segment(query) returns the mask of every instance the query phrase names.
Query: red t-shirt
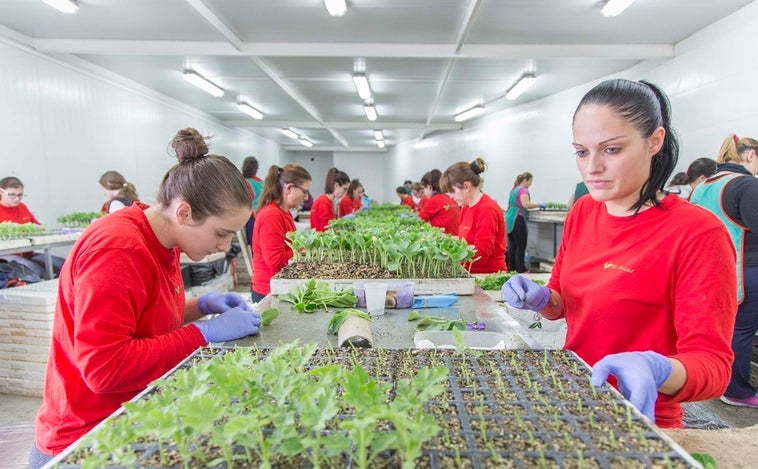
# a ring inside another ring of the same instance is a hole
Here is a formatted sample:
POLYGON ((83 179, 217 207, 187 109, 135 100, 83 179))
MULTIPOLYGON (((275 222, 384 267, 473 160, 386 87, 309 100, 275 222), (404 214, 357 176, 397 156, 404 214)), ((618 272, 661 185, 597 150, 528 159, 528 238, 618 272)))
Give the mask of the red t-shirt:
POLYGON ((481 199, 474 206, 465 206, 461 208, 458 237, 466 240, 468 244, 474 246, 476 252, 475 257, 481 258, 472 264, 465 264, 464 267, 470 267, 470 273, 492 273, 507 270, 505 261, 506 237, 504 213, 501 207, 487 194, 483 194, 481 199))
POLYGON ((5 221, 21 224, 28 223, 41 224, 31 212, 25 204, 22 202, 14 207, 7 207, 0 204, 0 222, 5 221))
POLYGON ((562 296, 568 329, 565 348, 575 352, 591 366, 607 355, 621 352, 650 350, 681 361, 687 370, 687 379, 683 388, 674 396, 659 394, 656 404, 656 424, 662 427, 682 427, 682 410, 679 402, 707 400, 721 395, 729 382, 733 353, 730 345, 737 307, 736 301, 735 250, 723 225, 714 215, 674 195, 668 195, 661 202, 662 209, 652 207, 634 216, 618 218, 608 214, 604 203, 584 196, 573 206, 565 221, 562 240, 548 286, 562 296))
POLYGON ((179 265, 179 248, 168 249, 161 244, 152 230, 142 209, 136 204, 93 222, 78 239, 67 258, 60 275, 50 351, 45 377, 44 394, 35 425, 35 441, 43 453, 56 455, 133 397, 199 347, 206 344, 202 333, 194 326, 183 326, 185 295, 179 265))
POLYGON ((292 251, 286 241, 286 234, 297 229, 291 214, 283 209, 273 201, 259 210, 256 216, 256 222, 253 229, 253 268, 252 287, 255 292, 266 295, 271 292, 270 283, 271 278, 283 268, 293 256, 292 251))
POLYGON ((326 230, 328 225, 328 222, 336 218, 333 201, 325 194, 320 194, 314 201, 310 211, 310 224, 313 229, 317 231, 322 232, 326 230))
POLYGON ((457 236, 458 232, 460 217, 460 210, 456 202, 446 194, 438 193, 429 198, 423 198, 419 206, 421 207, 418 214, 419 218, 430 223, 433 226, 441 228, 447 233, 453 236, 457 236))
POLYGON ((401 205, 403 205, 407 206, 413 210, 415 211, 416 206, 411 196, 409 195, 405 195, 407 196, 404 196, 401 202, 401 205))
MULTIPOLYGON (((353 213, 357 210, 355 207, 355 201, 346 195, 340 199, 339 204, 339 216, 342 217, 349 214, 353 213)), ((358 199, 358 210, 360 207, 360 202, 358 199)))

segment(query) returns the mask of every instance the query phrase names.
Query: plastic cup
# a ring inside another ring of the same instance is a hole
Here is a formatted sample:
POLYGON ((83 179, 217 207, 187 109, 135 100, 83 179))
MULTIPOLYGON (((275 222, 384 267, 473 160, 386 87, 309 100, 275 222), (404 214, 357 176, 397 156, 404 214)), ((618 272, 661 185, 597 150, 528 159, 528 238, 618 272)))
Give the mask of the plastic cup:
POLYGON ((364 287, 366 303, 366 308, 368 313, 373 316, 379 316, 385 314, 385 299, 388 287, 387 283, 375 282, 370 283, 365 283, 364 287))

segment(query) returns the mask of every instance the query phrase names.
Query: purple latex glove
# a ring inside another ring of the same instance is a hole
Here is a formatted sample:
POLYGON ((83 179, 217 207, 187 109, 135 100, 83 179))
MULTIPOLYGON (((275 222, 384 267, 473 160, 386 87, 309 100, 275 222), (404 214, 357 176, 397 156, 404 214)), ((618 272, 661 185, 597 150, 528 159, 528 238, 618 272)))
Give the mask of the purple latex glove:
POLYGON ((546 286, 540 285, 520 275, 512 276, 502 287, 501 290, 502 297, 504 301, 513 307, 521 309, 527 309, 535 311, 541 311, 548 303, 550 299, 550 291, 546 286))
POLYGON ((220 342, 237 339, 258 333, 261 322, 260 314, 238 307, 227 310, 223 315, 222 314, 209 320, 195 322, 194 325, 200 330, 207 342, 220 342))
POLYGON ((547 204, 545 203, 539 203, 538 205, 540 209, 545 209, 547 208, 547 204))
POLYGON ((644 352, 626 352, 608 355, 595 364, 592 373, 592 384, 599 387, 606 381, 609 374, 613 375, 617 378, 620 392, 638 409, 653 422, 655 421, 655 404, 657 397, 658 389, 670 376, 673 368, 671 362, 667 357, 652 351, 644 352))
POLYGON ((237 307, 245 310, 252 311, 242 296, 236 293, 209 292, 200 296, 198 300, 198 308, 202 315, 216 314, 220 314, 237 307))

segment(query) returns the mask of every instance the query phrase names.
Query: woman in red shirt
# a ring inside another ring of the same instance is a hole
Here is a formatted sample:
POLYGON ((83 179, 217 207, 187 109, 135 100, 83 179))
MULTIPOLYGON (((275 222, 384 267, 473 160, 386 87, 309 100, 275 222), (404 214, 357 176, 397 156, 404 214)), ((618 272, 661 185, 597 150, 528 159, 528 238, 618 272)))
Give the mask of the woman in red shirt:
POLYGON ((453 236, 457 236, 459 227, 460 211, 458 204, 447 194, 441 193, 439 183, 442 172, 438 169, 434 169, 425 173, 420 182, 423 187, 424 198, 422 200, 424 203, 420 207, 418 214, 419 218, 430 223, 433 226, 441 228, 447 233, 453 236))
POLYGON ((309 193, 311 186, 311 177, 307 170, 299 166, 290 164, 283 167, 272 165, 266 175, 253 230, 253 255, 252 300, 256 303, 270 293, 270 279, 283 268, 293 256, 292 250, 287 243, 286 234, 297 229, 290 211, 300 206, 309 193))
POLYGON ((406 192, 406 188, 403 186, 398 186, 396 189, 396 193, 401 201, 400 204, 408 207, 415 212, 416 206, 411 195, 406 192))
POLYGON ((339 217, 343 217, 350 214, 358 212, 361 208, 361 199, 365 192, 363 187, 359 180, 360 179, 352 179, 345 195, 340 199, 339 206, 339 217))
POLYGON ((252 200, 243 178, 235 166, 223 156, 209 155, 205 139, 194 128, 178 131, 171 144, 179 161, 163 178, 155 205, 147 208, 138 203, 108 215, 90 225, 77 240, 61 272, 42 402, 35 423, 35 441, 29 457, 30 468, 38 468, 79 438, 198 348, 210 342, 224 342, 257 333, 260 319, 237 293, 209 293, 186 301, 178 257, 182 251, 195 262, 213 252, 229 250, 235 233, 243 227, 250 215, 252 200), (219 314, 210 320, 188 323, 209 314, 219 314))
POLYGON ((336 218, 335 204, 346 192, 350 183, 350 179, 348 175, 334 167, 331 167, 327 174, 325 182, 325 192, 315 199, 310 211, 310 220, 311 228, 317 231, 324 232, 327 228, 328 222, 336 218))
POLYGON ((464 265, 473 273, 492 273, 507 270, 505 260, 506 238, 504 214, 502 208, 490 197, 480 191, 482 180, 479 174, 485 170, 486 165, 483 159, 479 158, 470 163, 463 161, 451 165, 442 175, 440 179, 440 187, 442 191, 450 194, 461 207, 460 221, 458 229, 458 237, 465 240, 475 248, 478 260, 464 265))

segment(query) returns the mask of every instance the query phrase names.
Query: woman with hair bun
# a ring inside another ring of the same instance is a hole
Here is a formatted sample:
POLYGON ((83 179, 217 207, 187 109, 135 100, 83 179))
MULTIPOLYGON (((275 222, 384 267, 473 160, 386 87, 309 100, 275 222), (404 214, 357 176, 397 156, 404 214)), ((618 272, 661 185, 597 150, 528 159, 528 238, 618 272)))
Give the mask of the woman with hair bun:
POLYGON ((99 182, 107 199, 101 208, 101 212, 111 213, 129 206, 136 202, 140 201, 134 185, 126 180, 118 171, 107 171, 100 177, 99 182))
POLYGON ((325 181, 325 191, 313 201, 310 211, 310 222, 311 228, 317 231, 322 232, 327 229, 329 221, 337 218, 335 206, 339 201, 341 197, 345 195, 348 189, 350 183, 350 179, 348 175, 334 167, 331 167, 328 172, 325 181))
POLYGON ((233 236, 250 217, 252 198, 242 175, 226 157, 209 154, 205 139, 196 129, 187 128, 179 131, 170 143, 179 162, 166 173, 159 188, 156 205, 145 209, 137 203, 113 213, 88 227, 73 246, 60 275, 50 351, 45 378, 43 400, 35 421, 35 441, 29 457, 30 468, 38 468, 79 438, 199 347, 210 343, 237 339, 257 332, 261 317, 252 311, 239 294, 211 292, 186 301, 179 261, 181 251, 196 262, 211 253, 229 250, 233 236), (208 320, 189 323, 210 314, 218 315, 208 320))
POLYGON ((477 260, 463 265, 472 273, 492 273, 507 270, 505 259, 506 240, 505 223, 502 209, 491 197, 481 192, 482 179, 479 175, 486 169, 486 164, 482 158, 476 158, 471 164, 463 161, 454 164, 447 168, 440 178, 440 188, 443 192, 451 194, 456 203, 461 206, 460 219, 458 230, 458 237, 465 240, 475 248, 477 260))
POLYGON ((290 164, 283 167, 272 165, 266 175, 256 217, 253 235, 253 273, 251 289, 252 301, 258 302, 271 292, 270 279, 289 262, 293 255, 292 249, 287 241, 286 234, 297 229, 290 210, 300 207, 308 195, 312 184, 310 174, 301 166, 290 164))

